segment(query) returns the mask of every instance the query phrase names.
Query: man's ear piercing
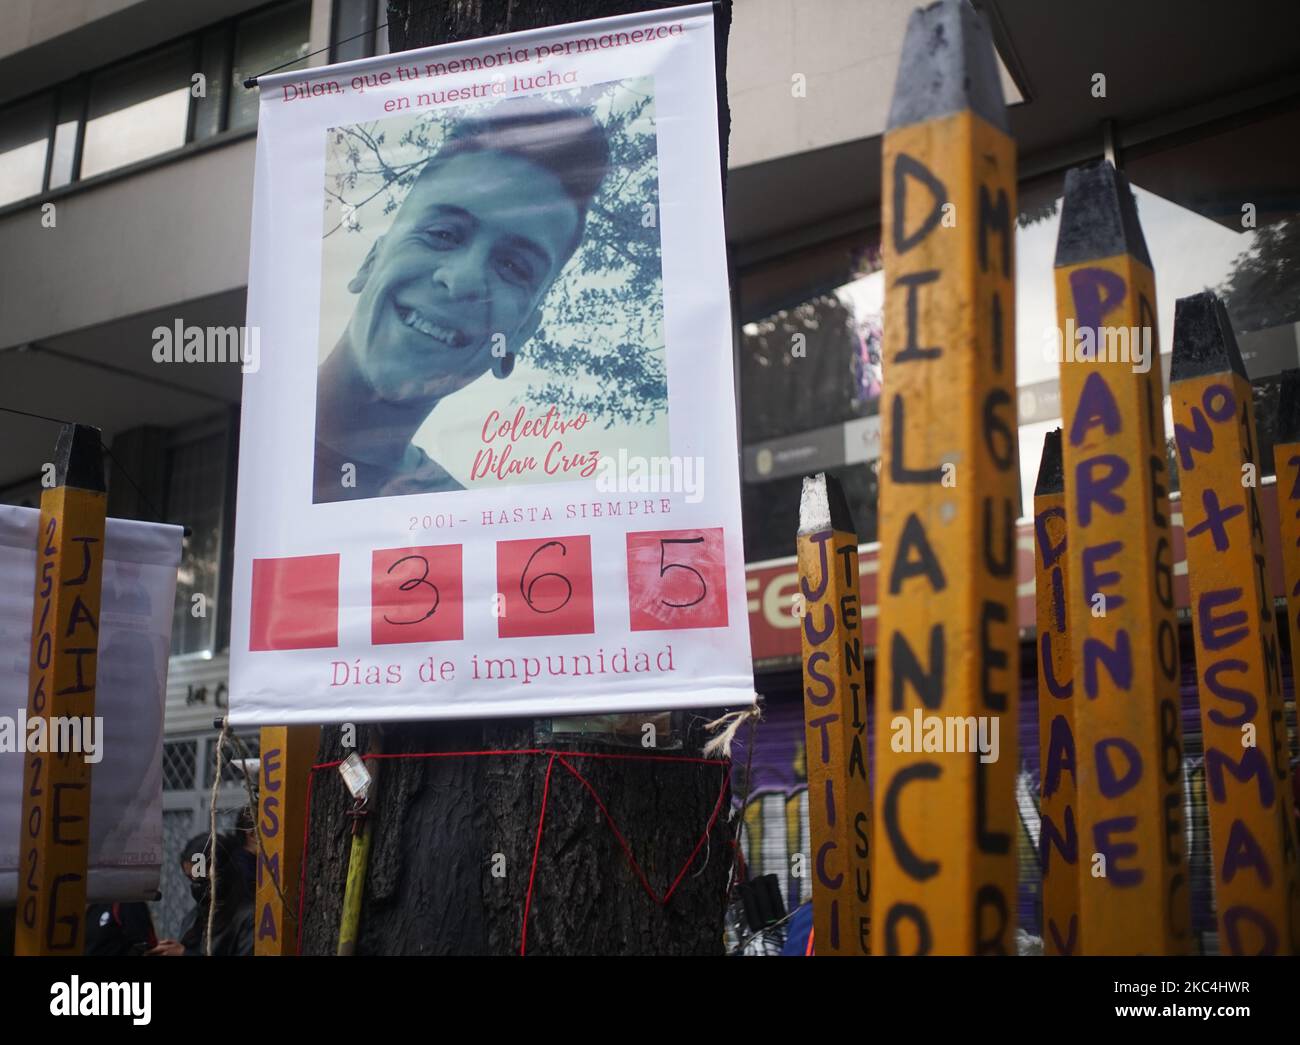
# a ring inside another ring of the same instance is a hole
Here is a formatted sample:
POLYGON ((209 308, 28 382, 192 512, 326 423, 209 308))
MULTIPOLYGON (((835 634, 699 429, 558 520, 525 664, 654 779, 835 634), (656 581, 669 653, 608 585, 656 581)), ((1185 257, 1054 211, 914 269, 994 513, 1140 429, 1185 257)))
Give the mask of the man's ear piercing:
POLYGON ((500 379, 505 379, 512 373, 515 363, 515 354, 508 352, 499 358, 499 361, 494 368, 495 375, 500 379))

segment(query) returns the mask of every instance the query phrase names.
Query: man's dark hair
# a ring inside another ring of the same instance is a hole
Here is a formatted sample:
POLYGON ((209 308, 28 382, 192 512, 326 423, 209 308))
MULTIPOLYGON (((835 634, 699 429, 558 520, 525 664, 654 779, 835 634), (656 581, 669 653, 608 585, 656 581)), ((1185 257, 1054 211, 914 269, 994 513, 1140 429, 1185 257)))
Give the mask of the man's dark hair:
POLYGON ((471 152, 498 151, 517 155, 554 174, 579 211, 578 230, 569 248, 570 254, 581 241, 588 209, 609 169, 610 149, 606 133, 588 112, 536 99, 520 99, 500 104, 481 116, 469 117, 454 125, 442 145, 420 173, 421 179, 455 156, 471 152))

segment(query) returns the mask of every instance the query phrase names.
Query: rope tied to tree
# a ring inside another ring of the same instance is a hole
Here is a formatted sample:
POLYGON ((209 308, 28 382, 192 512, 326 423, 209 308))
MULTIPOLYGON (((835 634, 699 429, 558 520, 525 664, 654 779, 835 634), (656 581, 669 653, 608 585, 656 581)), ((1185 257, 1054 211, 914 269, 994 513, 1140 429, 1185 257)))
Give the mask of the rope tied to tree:
POLYGON ((702 754, 706 757, 719 757, 730 760, 732 745, 737 732, 746 721, 752 720, 756 723, 762 716, 761 698, 756 695, 755 703, 752 707, 738 711, 729 712, 714 720, 705 724, 704 729, 711 734, 715 734, 703 747, 702 754))

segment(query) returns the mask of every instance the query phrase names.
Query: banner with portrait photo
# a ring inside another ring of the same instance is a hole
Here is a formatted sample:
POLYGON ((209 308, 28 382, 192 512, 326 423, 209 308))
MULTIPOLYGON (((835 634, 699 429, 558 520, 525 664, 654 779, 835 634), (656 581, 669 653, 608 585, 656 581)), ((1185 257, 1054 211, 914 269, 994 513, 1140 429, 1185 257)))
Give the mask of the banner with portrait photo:
POLYGON ((244 383, 231 648, 231 720, 243 724, 585 714, 744 704, 753 700, 739 505, 730 311, 722 214, 714 29, 710 4, 522 32, 262 78, 247 319, 260 338, 261 359, 244 383))

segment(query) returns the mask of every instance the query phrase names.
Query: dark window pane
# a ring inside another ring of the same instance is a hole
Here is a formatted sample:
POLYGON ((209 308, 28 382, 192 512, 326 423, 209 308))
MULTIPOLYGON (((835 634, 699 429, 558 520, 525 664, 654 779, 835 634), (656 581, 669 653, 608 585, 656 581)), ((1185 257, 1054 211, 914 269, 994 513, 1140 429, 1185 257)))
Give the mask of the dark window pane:
POLYGON ((12 202, 41 193, 43 185, 51 112, 51 98, 47 93, 0 111, 0 205, 12 202))
POLYGON ((740 394, 742 439, 744 544, 747 561, 793 555, 802 476, 826 469, 842 481, 862 540, 874 540, 877 488, 874 459, 879 440, 878 411, 882 388, 881 339, 884 284, 876 238, 856 234, 747 271, 740 277, 740 394))
POLYGON ((304 57, 309 51, 310 2, 294 2, 242 20, 237 24, 229 127, 233 129, 252 127, 257 123, 258 91, 243 88, 243 79, 261 74, 295 59, 304 57))
POLYGON ((225 72, 230 39, 229 27, 223 26, 204 32, 201 44, 201 56, 199 72, 203 74, 205 95, 195 99, 195 117, 193 139, 200 140, 220 133, 223 109, 229 88, 225 72))
POLYGON ((77 137, 84 105, 85 81, 76 81, 61 88, 48 188, 54 189, 72 182, 77 137))
POLYGON ((883 283, 878 252, 867 244, 841 245, 817 251, 812 257, 798 256, 742 278, 740 370, 743 442, 747 445, 876 413, 882 382, 879 356, 883 283), (826 280, 816 289, 808 287, 809 273, 826 269, 826 280))
POLYGON ((213 627, 216 617, 220 562, 222 512, 226 451, 226 439, 224 431, 176 446, 168 454, 168 485, 165 509, 167 519, 182 520, 191 530, 191 535, 184 540, 182 560, 178 573, 172 637, 172 654, 207 651, 213 648, 213 627), (206 615, 196 617, 193 612, 195 594, 204 595, 206 615))
POLYGON ((187 41, 97 74, 92 81, 80 176, 87 178, 182 146, 185 142, 189 106, 193 48, 187 41))
MULTIPOLYGON (((375 0, 336 0, 334 7, 334 61, 339 62, 367 57, 372 54, 373 30, 375 26, 375 0)), ((386 21, 382 14, 379 21, 386 21)))
MULTIPOLYGON (((759 483, 745 483, 742 487, 742 516, 744 524, 744 553, 747 563, 795 555, 802 476, 793 475, 759 483)), ((843 487, 860 543, 877 540, 878 461, 825 469, 809 468, 810 472, 825 470, 839 481, 843 487)))
POLYGON ((1281 374, 1300 365, 1300 178, 1300 108, 1253 120, 1241 120, 1222 132, 1165 146, 1158 142, 1126 153, 1125 169, 1132 182, 1160 293, 1159 329, 1162 352, 1170 352, 1175 299, 1206 289, 1214 290, 1224 301, 1255 394, 1258 435, 1257 462, 1262 476, 1273 473, 1272 449, 1281 374))

